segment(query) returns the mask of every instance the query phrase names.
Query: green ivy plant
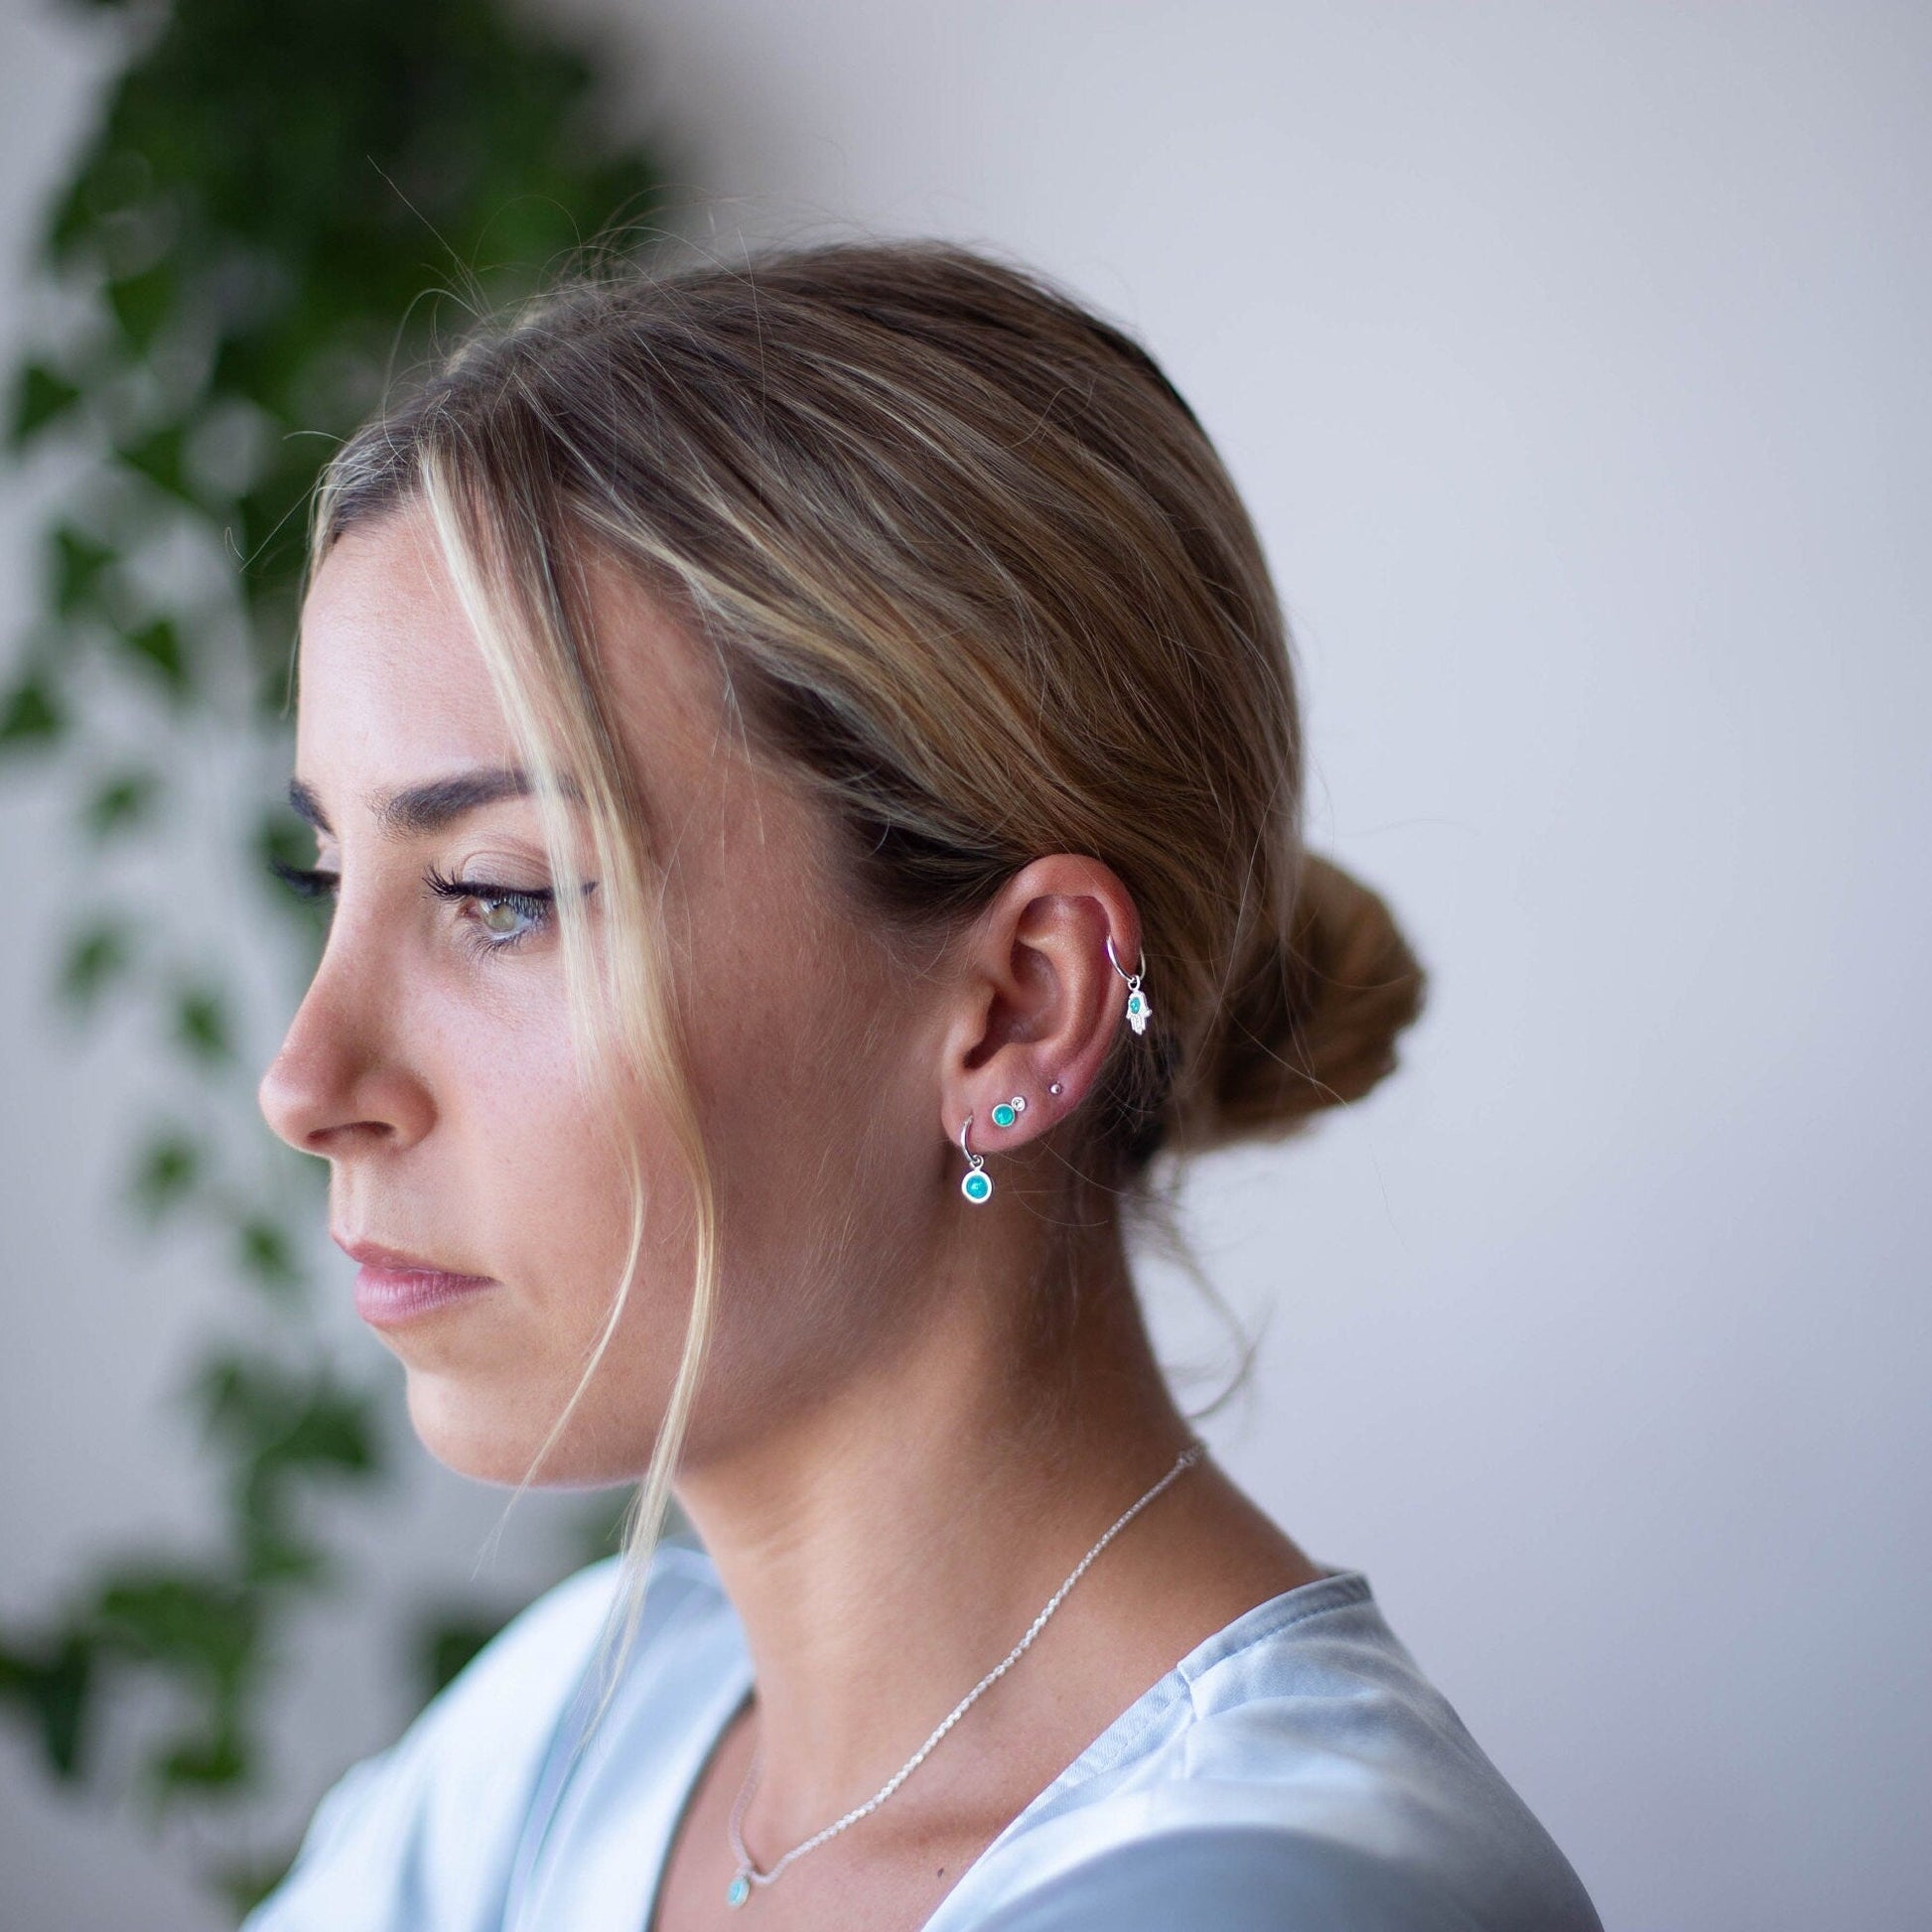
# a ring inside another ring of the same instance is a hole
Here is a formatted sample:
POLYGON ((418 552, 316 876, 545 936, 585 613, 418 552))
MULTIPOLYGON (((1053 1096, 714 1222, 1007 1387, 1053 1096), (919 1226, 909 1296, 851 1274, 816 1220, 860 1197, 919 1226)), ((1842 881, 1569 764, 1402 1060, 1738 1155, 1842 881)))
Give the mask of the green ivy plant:
MULTIPOLYGON (((211 1339, 182 1391, 219 1473, 225 1515, 207 1547, 130 1550, 102 1561, 32 1628, 0 1628, 0 1702, 31 1728, 50 1773, 67 1781, 101 1775, 94 1744, 117 1696, 164 1687, 172 1721, 141 1758, 137 1784, 152 1818, 195 1807, 206 1820, 274 1786, 262 1739, 291 1621, 345 1580, 318 1521, 328 1488, 379 1501, 396 1398, 330 1363, 309 1289, 324 1213, 324 1165, 289 1153, 260 1126, 244 1024, 254 914, 297 920, 296 964, 314 969, 321 927, 267 876, 269 862, 303 863, 305 831, 278 799, 292 764, 291 664, 307 501, 323 459, 428 345, 448 310, 512 299, 591 236, 633 235, 665 206, 652 156, 598 127, 590 63, 502 0, 176 0, 173 6, 68 3, 126 42, 96 129, 53 203, 37 252, 39 315, 12 383, 10 446, 47 483, 43 599, 0 693, 0 760, 70 796, 77 913, 53 966, 54 998, 78 1027, 142 1013, 167 1040, 180 1073, 172 1100, 127 1150, 125 1203, 147 1237, 218 1243, 237 1289, 231 1329, 211 1339), (218 766, 230 779, 211 875, 236 875, 226 918, 171 931, 162 893, 144 904, 127 858, 145 845, 167 856, 156 877, 182 878, 198 779, 218 766)), ((408 1636, 432 1693, 501 1624, 506 1608, 464 1603, 408 1636)), ((253 1869, 214 1862, 204 1874, 242 1911, 284 1872, 294 1845, 253 1869)), ((609 1548, 619 1511, 601 1508, 566 1568, 609 1548)))

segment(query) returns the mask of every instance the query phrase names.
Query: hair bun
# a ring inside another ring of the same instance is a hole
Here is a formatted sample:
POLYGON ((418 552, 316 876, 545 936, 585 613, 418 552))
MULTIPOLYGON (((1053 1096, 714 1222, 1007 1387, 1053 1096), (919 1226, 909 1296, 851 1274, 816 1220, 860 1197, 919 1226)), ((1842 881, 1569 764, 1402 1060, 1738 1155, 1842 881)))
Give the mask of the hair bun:
POLYGON ((1429 978, 1380 896, 1342 869, 1305 848, 1287 942, 1270 945, 1236 984, 1203 1049, 1198 1081, 1188 1083, 1201 1098, 1196 1116, 1174 1140, 1193 1154, 1244 1140, 1280 1140, 1300 1130, 1322 1109, 1360 1099, 1396 1067, 1396 1038, 1422 1012, 1429 978))

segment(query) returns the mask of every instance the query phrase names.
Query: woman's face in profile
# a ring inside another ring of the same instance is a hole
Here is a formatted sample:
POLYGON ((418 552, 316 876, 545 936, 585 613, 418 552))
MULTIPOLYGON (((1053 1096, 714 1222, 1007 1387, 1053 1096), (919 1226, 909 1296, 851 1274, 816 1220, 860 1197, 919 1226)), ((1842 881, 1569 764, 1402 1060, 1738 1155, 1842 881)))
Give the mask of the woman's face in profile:
MULTIPOLYGON (((314 979, 259 1089, 263 1114, 283 1140, 331 1163, 330 1232, 344 1245, 372 1244, 484 1285, 406 1314, 360 1303, 406 1370, 410 1415, 427 1448, 449 1465, 488 1480, 517 1482, 576 1387, 609 1312, 628 1248, 624 1165, 574 1069, 560 940, 540 901, 479 900, 448 893, 448 881, 539 894, 551 886, 536 800, 509 794, 456 813, 392 808, 405 793, 519 762, 481 654, 421 514, 408 509, 350 528, 318 569, 301 624, 295 778, 318 823, 317 870, 339 875, 328 940, 314 979)), ((621 572, 597 567, 598 616, 658 862, 671 858, 664 907, 697 1103, 718 1192, 724 1266, 717 1327, 688 1454, 703 1455, 777 1403, 822 1392, 912 1313, 890 1288, 925 1235, 942 1152, 930 1113, 943 1017, 833 902, 821 826, 794 793, 745 760, 727 737, 713 667, 621 572)), ((640 1138, 647 1197, 641 1258, 622 1322, 539 1480, 591 1484, 634 1477, 644 1466, 674 1379, 696 1263, 690 1187, 663 1122, 640 1093, 626 1103, 640 1138)), ((598 893, 589 895, 594 945, 605 944, 598 893)))

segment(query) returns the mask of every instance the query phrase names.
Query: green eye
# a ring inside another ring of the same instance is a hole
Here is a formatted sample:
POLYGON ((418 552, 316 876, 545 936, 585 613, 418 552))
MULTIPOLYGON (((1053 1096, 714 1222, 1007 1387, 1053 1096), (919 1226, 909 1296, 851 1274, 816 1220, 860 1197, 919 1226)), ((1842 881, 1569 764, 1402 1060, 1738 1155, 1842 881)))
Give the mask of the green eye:
POLYGON ((553 893, 548 889, 517 890, 479 880, 452 879, 432 868, 424 880, 430 891, 448 900, 474 903, 481 909, 470 923, 479 930, 474 946, 481 955, 513 949, 548 926, 552 915, 553 893))

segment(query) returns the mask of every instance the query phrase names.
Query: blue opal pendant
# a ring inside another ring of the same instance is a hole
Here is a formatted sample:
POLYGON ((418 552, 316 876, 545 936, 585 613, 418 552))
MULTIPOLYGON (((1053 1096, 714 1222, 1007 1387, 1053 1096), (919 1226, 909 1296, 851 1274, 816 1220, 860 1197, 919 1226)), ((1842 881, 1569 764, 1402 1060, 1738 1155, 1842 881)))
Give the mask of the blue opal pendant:
POLYGON ((736 1908, 742 1906, 748 1899, 751 1893, 751 1884, 748 1876, 742 1869, 733 1879, 728 1889, 727 1898, 729 1906, 736 1908))
POLYGON ((984 1158, 969 1147, 968 1140, 972 1119, 970 1113, 960 1131, 959 1140, 961 1151, 969 1165, 969 1170, 962 1177, 961 1190, 970 1203, 982 1204, 988 1200, 993 1190, 992 1177, 983 1172, 984 1158))

